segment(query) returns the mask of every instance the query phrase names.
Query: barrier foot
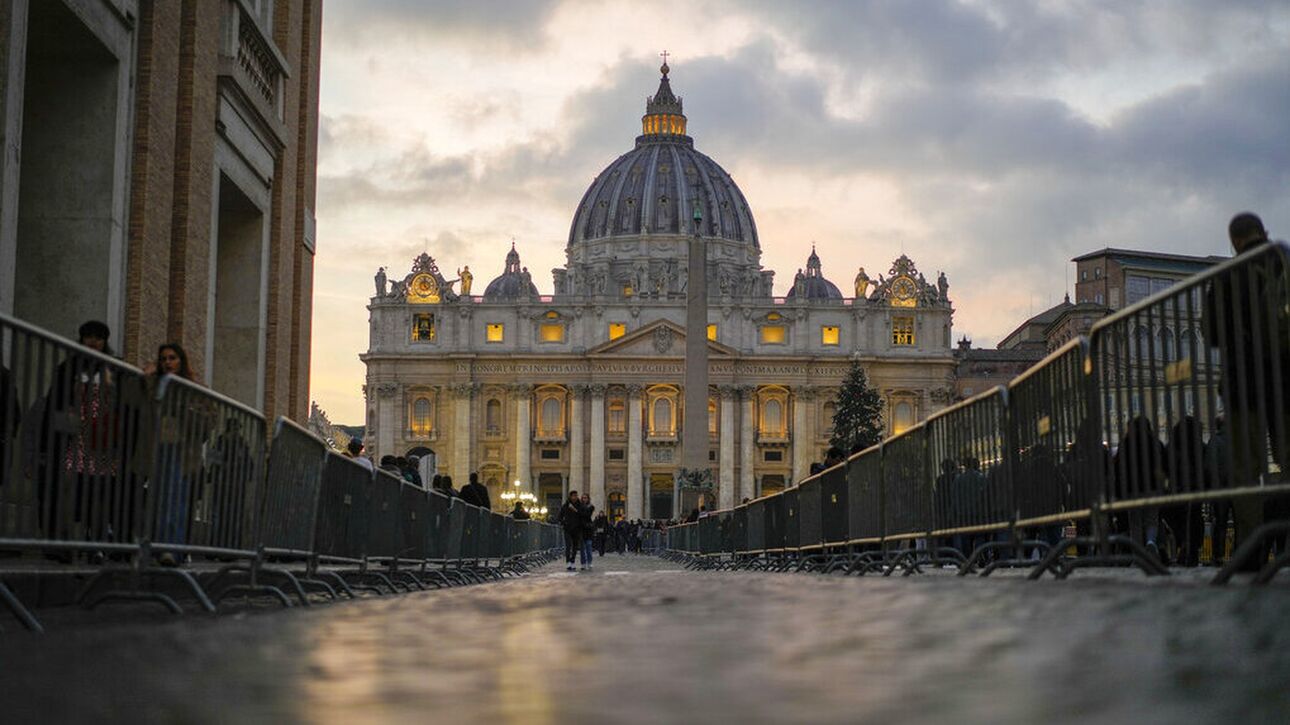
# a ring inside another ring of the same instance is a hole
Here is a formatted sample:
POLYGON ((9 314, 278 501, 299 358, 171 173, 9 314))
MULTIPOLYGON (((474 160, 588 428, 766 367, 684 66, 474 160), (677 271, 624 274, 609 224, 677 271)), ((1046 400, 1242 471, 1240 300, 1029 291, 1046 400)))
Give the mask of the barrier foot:
MULTIPOLYGON (((1265 524, 1255 529, 1241 544, 1233 554, 1231 558, 1211 581, 1211 585, 1224 585, 1253 557, 1258 556, 1262 553, 1262 546, 1267 538, 1290 531, 1290 521, 1281 521, 1265 524)), ((1254 584, 1266 584, 1279 569, 1286 565, 1284 553, 1277 560, 1264 566, 1254 580, 1254 584)))
POLYGON ((334 572, 324 571, 315 571, 313 576, 321 581, 330 580, 334 581, 333 591, 344 593, 351 599, 356 599, 357 597, 354 591, 343 578, 334 572))
POLYGON ((232 595, 269 595, 274 597, 285 609, 293 606, 288 596, 280 589, 271 585, 241 584, 235 584, 225 588, 217 595, 217 601, 222 601, 232 595))
POLYGON ((169 596, 158 592, 124 591, 113 590, 105 593, 83 605, 91 611, 104 602, 117 600, 126 601, 149 601, 158 603, 165 607, 171 614, 182 614, 184 610, 169 596))
POLYGON ((21 602, 4 583, 0 580, 0 599, 26 629, 37 634, 44 634, 44 628, 37 619, 21 602))

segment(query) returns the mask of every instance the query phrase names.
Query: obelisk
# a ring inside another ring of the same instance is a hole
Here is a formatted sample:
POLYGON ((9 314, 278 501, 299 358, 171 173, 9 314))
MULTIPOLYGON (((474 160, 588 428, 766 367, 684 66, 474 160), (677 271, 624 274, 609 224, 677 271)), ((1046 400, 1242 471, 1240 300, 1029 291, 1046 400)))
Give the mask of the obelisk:
POLYGON ((708 372, 707 321, 708 303, 706 291, 706 250, 701 238, 702 212, 700 201, 696 198, 693 203, 693 233, 688 244, 687 300, 684 387, 684 409, 681 463, 674 507, 676 516, 682 516, 689 512, 682 511, 681 487, 699 487, 712 486, 708 457, 708 372))

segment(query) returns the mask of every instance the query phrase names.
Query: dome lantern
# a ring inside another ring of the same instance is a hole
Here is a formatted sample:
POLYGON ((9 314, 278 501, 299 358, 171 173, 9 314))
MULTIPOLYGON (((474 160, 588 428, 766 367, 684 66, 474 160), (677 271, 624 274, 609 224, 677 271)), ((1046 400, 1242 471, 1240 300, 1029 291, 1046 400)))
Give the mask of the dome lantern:
POLYGON ((659 87, 655 95, 647 99, 646 113, 642 118, 642 136, 686 136, 686 118, 683 113, 682 99, 674 95, 670 87, 668 76, 670 69, 665 59, 668 54, 665 50, 661 55, 665 58, 660 68, 661 76, 659 87))

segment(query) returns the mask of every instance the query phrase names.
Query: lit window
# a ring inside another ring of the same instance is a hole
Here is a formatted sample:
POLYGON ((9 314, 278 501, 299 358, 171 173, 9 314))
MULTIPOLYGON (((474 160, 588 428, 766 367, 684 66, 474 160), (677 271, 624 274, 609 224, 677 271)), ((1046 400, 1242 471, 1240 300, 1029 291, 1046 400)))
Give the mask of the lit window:
POLYGON ((540 409, 539 424, 540 433, 544 435, 560 435, 562 431, 562 408, 561 401, 553 397, 549 397, 543 401, 540 409))
POLYGON ((433 407, 431 401, 425 397, 419 397, 413 401, 412 406, 409 426, 412 437, 427 437, 433 429, 433 407))
POLYGON ((614 322, 609 323, 609 340, 615 340, 624 336, 626 332, 626 323, 614 322))
POLYGON ((785 327, 778 325, 764 325, 760 327, 760 340, 762 344, 784 344, 786 337, 785 327))
POLYGON ((434 316, 431 314, 415 314, 413 319, 412 340, 425 342, 434 340, 436 333, 434 316))
POLYGON ((914 321, 913 317, 892 317, 892 344, 896 346, 911 346, 915 344, 914 321))
POLYGON ((710 435, 717 436, 719 431, 718 408, 715 401, 709 401, 708 406, 708 430, 710 435))
POLYGON ((765 317, 769 321, 777 321, 781 319, 781 315, 775 312, 771 312, 765 317))
POLYGON ((503 323, 488 323, 486 326, 486 342, 502 342, 504 338, 504 327, 503 323))
POLYGON ((625 403, 621 400, 612 400, 608 406, 608 433, 622 435, 625 431, 625 403))
POLYGON ((707 339, 711 341, 717 341, 717 324, 707 324, 706 331, 707 339))
POLYGON ((552 311, 548 311, 544 316, 548 319, 554 320, 559 318, 559 313, 552 311))
POLYGON ((674 430, 672 423, 672 403, 670 399, 666 398, 659 398, 655 400, 653 407, 651 425, 651 432, 658 434, 671 434, 674 430))
POLYGON ((542 323, 539 329, 539 334, 541 342, 556 343, 564 341, 564 326, 559 323, 542 323))
POLYGON ((913 407, 910 402, 900 401, 894 406, 893 417, 893 428, 892 433, 898 435, 911 427, 914 423, 914 418, 913 407))
POLYGON ((839 345, 840 335, 840 330, 838 326, 832 326, 826 325, 821 327, 821 344, 827 346, 835 346, 839 345))
POLYGON ((496 435, 501 433, 501 404, 499 400, 495 399, 491 399, 486 403, 485 412, 485 421, 487 434, 496 435))
POLYGON ((780 401, 773 399, 765 402, 762 410, 761 433, 764 435, 778 435, 782 434, 784 421, 783 410, 783 406, 780 401))

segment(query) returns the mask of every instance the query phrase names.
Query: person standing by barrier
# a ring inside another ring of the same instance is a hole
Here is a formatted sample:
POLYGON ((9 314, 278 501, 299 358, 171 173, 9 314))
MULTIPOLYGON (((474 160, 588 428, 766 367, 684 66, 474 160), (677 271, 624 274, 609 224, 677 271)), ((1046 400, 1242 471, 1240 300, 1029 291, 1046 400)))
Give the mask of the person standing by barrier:
POLYGON ((374 473, 374 465, 370 458, 362 455, 364 447, 361 441, 356 438, 351 438, 347 446, 347 457, 351 458, 368 470, 370 473, 374 473))
MULTIPOLYGON (((167 400, 160 401, 161 408, 158 419, 154 472, 157 478, 149 492, 156 497, 157 527, 154 531, 155 540, 162 543, 186 544, 193 507, 192 488, 201 468, 203 448, 209 423, 206 409, 198 399, 182 391, 176 394, 186 405, 167 404, 167 400)), ((159 389, 163 376, 170 376, 192 381, 194 377, 184 349, 174 342, 159 346, 156 362, 146 368, 150 389, 159 389)), ((176 556, 164 551, 157 559, 161 564, 171 566, 177 564, 176 556)))
POLYGON ((566 569, 573 572, 580 548, 580 541, 582 528, 581 511, 581 503, 577 491, 571 490, 568 498, 561 507, 557 517, 557 522, 562 528, 565 538, 565 551, 566 569))
MULTIPOLYGON (((1236 269, 1231 275, 1216 279, 1206 292, 1201 328, 1205 339, 1220 350, 1223 368, 1220 391, 1227 414, 1225 453, 1218 472, 1221 482, 1229 487, 1254 486, 1267 470, 1268 442, 1271 438, 1271 456, 1283 471, 1290 467, 1290 363, 1290 293, 1285 266, 1279 254, 1263 257, 1264 263, 1236 269)), ((1284 498, 1265 502, 1263 497, 1246 497, 1232 500, 1238 543, 1262 523, 1265 517, 1282 518, 1290 514, 1284 498)), ((1259 216, 1248 212, 1237 214, 1228 225, 1229 240, 1238 255, 1256 250, 1270 243, 1268 234, 1259 216)), ((1248 563, 1249 568, 1258 568, 1266 557, 1266 552, 1248 563)))
POLYGON ((594 547, 601 557, 604 558, 610 527, 606 514, 602 511, 594 518, 594 547))
POLYGON ((515 520, 528 520, 531 518, 529 513, 524 509, 520 501, 516 501, 514 507, 510 513, 511 517, 515 520))
MULTIPOLYGON (((1147 417, 1139 415, 1129 420, 1113 460, 1115 475, 1115 500, 1129 500, 1147 498, 1164 493, 1165 469, 1165 450, 1157 435, 1155 427, 1147 417)), ((1159 510, 1156 506, 1128 511, 1129 534, 1132 539, 1145 545, 1148 550, 1159 557, 1157 538, 1158 532, 1159 510)))
POLYGON ((491 510, 491 499, 487 488, 478 481, 478 472, 471 472, 469 475, 469 483, 461 489, 460 496, 465 501, 486 510, 491 510))
POLYGON ((582 522, 582 538, 580 543, 581 565, 586 570, 592 567, 593 559, 594 516, 595 508, 591 502, 589 494, 583 493, 580 500, 581 508, 580 514, 582 522))

